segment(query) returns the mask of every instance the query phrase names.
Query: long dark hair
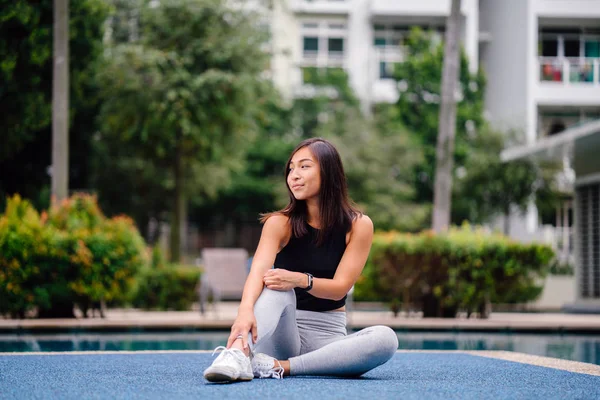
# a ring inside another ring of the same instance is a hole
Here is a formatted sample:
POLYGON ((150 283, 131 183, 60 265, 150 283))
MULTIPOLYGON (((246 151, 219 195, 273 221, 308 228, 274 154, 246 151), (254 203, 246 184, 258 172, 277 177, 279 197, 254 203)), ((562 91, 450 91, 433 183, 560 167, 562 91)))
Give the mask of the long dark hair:
POLYGON ((320 228, 316 243, 321 246, 334 229, 343 229, 346 233, 350 230, 354 219, 362 214, 349 199, 346 178, 340 155, 331 142, 321 138, 311 138, 303 141, 294 149, 285 166, 285 175, 289 198, 289 204, 281 210, 261 215, 261 222, 265 221, 274 214, 281 214, 288 217, 292 228, 293 237, 303 237, 307 232, 307 209, 305 200, 296 200, 287 183, 290 163, 295 153, 304 147, 308 147, 319 164, 321 181, 319 197, 320 228))

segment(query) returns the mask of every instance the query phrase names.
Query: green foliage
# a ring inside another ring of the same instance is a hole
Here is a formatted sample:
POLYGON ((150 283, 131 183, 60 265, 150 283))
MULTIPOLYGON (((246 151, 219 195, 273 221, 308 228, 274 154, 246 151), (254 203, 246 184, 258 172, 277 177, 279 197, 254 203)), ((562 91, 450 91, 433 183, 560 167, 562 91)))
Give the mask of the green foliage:
POLYGON ((359 102, 350 86, 347 73, 341 69, 331 68, 310 73, 311 83, 315 91, 315 96, 296 100, 292 108, 293 121, 302 138, 318 136, 331 140, 339 150, 343 160, 351 197, 373 220, 377 229, 391 229, 414 230, 419 228, 428 214, 428 207, 416 203, 414 199, 416 195, 412 181, 412 171, 423 158, 419 143, 398 120, 392 108, 380 113, 373 120, 364 116, 359 106, 359 102))
MULTIPOLYGON (((498 214, 507 214, 512 206, 524 210, 534 196, 538 197, 544 208, 552 208, 556 203, 557 198, 552 176, 559 170, 556 165, 525 160, 504 164, 500 158, 500 152, 515 138, 512 132, 498 132, 491 130, 484 118, 484 97, 486 80, 482 69, 475 73, 470 72, 467 56, 462 51, 460 59, 460 69, 458 87, 460 95, 457 104, 457 119, 454 161, 454 173, 451 218, 453 223, 459 224, 466 220, 472 223, 484 223, 498 214)), ((416 191, 415 201, 427 204, 432 202, 436 160, 436 149, 441 89, 441 78, 444 52, 443 45, 430 34, 419 29, 414 29, 409 36, 406 45, 407 56, 404 62, 395 67, 395 76, 400 92, 397 104, 393 106, 396 119, 401 122, 421 145, 424 157, 413 170, 412 183, 416 191)), ((389 112, 389 107, 379 106, 376 113, 389 112)))
POLYGON ((554 255, 552 249, 546 245, 516 243, 501 235, 489 234, 466 225, 461 228, 453 228, 446 234, 438 235, 428 232, 417 234, 382 233, 375 236, 369 260, 363 274, 356 285, 356 298, 384 301, 394 304, 401 303, 406 307, 419 306, 427 317, 454 317, 458 310, 465 310, 469 313, 476 311, 486 316, 488 303, 520 303, 533 300, 542 292, 538 282, 545 277, 554 255))
MULTIPOLYGON (((416 201, 430 204, 433 199, 433 186, 435 174, 439 111, 441 99, 441 78, 444 54, 443 43, 434 40, 431 34, 416 28, 410 34, 406 43, 406 60, 395 67, 395 78, 398 82, 400 95, 396 106, 396 117, 409 131, 414 133, 414 138, 419 141, 425 158, 413 169, 413 184, 416 189, 416 201)), ((483 72, 470 73, 466 55, 461 51, 458 88, 461 94, 457 107, 457 123, 454 160, 455 171, 464 167, 470 156, 479 149, 471 142, 485 124, 483 115, 484 105, 485 78, 483 72)), ((459 206, 464 197, 459 194, 453 197, 453 221, 461 223, 460 217, 456 219, 455 204, 459 206)))
MULTIPOLYGON (((49 188, 50 180, 47 169, 51 162, 51 130, 53 22, 53 1, 3 0, 0 7, 0 208, 4 208, 5 197, 17 193, 31 200, 38 209, 45 208, 49 205, 49 188)), ((93 77, 102 48, 103 28, 110 9, 104 0, 80 0, 70 2, 69 32, 70 100, 70 186, 79 189, 87 188, 90 138, 95 130, 94 119, 97 113, 98 101, 96 82, 93 77)))
POLYGON ((373 120, 367 120, 356 110, 349 109, 344 118, 329 124, 324 124, 320 130, 323 136, 331 139, 339 150, 344 163, 350 195, 371 218, 378 230, 395 230, 413 231, 419 228, 428 216, 429 208, 414 201, 416 195, 412 179, 412 171, 415 165, 422 161, 423 155, 418 144, 407 130, 392 117, 381 113, 373 120), (332 135, 329 130, 339 131, 332 135))
MULTIPOLYGON (((123 146, 127 160, 122 162, 139 169, 149 166, 160 173, 154 177, 147 175, 146 188, 158 199, 167 199, 172 213, 172 231, 177 232, 182 210, 180 205, 185 202, 185 197, 204 197, 213 196, 230 182, 229 172, 241 169, 240 159, 256 134, 256 117, 258 110, 268 96, 270 84, 261 78, 269 56, 261 49, 268 36, 259 28, 257 14, 227 6, 220 0, 166 0, 154 7, 145 3, 139 7, 139 40, 131 43, 114 43, 109 47, 106 67, 98 75, 105 99, 100 116, 102 123, 102 140, 107 139, 109 153, 112 148, 123 146)), ((173 253, 180 248, 173 241, 171 258, 179 258, 173 253)), ((162 205, 158 200, 153 204, 158 207, 162 205)))
MULTIPOLYGON (((508 216, 514 207, 524 213, 534 196, 541 209, 550 209, 555 210, 560 198, 559 192, 556 186, 556 176, 561 170, 561 165, 553 162, 526 159, 513 161, 506 163, 500 159, 500 154, 507 144, 514 140, 511 132, 503 133, 484 128, 481 133, 472 140, 472 144, 477 150, 470 155, 464 166, 464 175, 455 180, 454 195, 458 202, 453 206, 455 218, 467 219, 472 222, 486 222, 491 216, 501 215, 508 216)), ((504 234, 508 233, 508 217, 505 221, 504 234)))
POLYGON ((29 203, 16 196, 8 200, 6 212, 0 219, 0 314, 22 317, 31 311, 37 310, 38 316, 51 317, 72 317, 74 303, 86 307, 101 300, 112 301, 122 299, 134 282, 135 274, 147 263, 145 244, 131 220, 124 216, 107 219, 101 214, 94 197, 86 195, 76 195, 54 206, 40 216, 29 203))
POLYGON ((148 310, 189 310, 194 302, 197 301, 197 295, 196 288, 199 282, 201 272, 199 268, 195 266, 191 266, 172 264, 168 264, 164 258, 158 247, 154 247, 152 253, 151 262, 149 266, 143 269, 138 278, 137 284, 135 288, 131 293, 131 297, 130 301, 132 306, 148 310))

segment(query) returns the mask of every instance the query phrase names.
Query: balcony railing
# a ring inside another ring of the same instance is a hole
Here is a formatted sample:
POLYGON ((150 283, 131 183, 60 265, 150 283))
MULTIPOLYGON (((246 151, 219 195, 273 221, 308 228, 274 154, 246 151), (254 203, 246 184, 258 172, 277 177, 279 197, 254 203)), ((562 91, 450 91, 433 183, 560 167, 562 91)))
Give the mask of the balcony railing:
POLYGON ((539 57, 539 77, 541 82, 556 82, 566 84, 600 84, 600 59, 596 58, 571 58, 549 57, 539 57))
POLYGON ((304 51, 302 59, 299 65, 306 67, 343 67, 345 62, 345 55, 343 51, 331 51, 327 52, 309 51, 304 51))
POLYGON ((404 61, 405 50, 405 46, 394 46, 388 45, 390 46, 378 46, 375 48, 377 60, 379 62, 389 62, 398 63, 404 61))

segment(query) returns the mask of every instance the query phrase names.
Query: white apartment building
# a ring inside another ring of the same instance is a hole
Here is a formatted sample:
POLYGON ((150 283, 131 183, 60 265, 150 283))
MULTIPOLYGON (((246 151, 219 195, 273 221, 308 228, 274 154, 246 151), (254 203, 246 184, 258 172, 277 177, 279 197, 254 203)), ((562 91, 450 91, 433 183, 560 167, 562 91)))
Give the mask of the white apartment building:
MULTIPOLYGON (((600 119, 600 0, 463 0, 461 10, 463 18, 461 37, 473 71, 482 66, 487 73, 486 110, 488 119, 498 128, 523 132, 529 145, 572 129, 590 120, 600 119)), ((310 95, 315 91, 309 82, 317 68, 322 73, 330 68, 343 68, 348 72, 351 84, 367 113, 378 103, 397 101, 398 93, 394 80, 390 78, 392 65, 403 61, 403 41, 411 27, 417 25, 443 33, 450 8, 450 0, 288 0, 276 3, 272 27, 274 54, 272 68, 274 81, 288 98, 310 95)), ((557 214, 556 229, 550 233, 552 240, 566 250, 572 249, 573 202, 568 200, 557 214)), ((541 234, 537 213, 533 208, 525 217, 515 217, 511 224, 511 236, 523 239, 540 238, 541 234)), ((598 158, 586 158, 586 162, 594 164, 587 170, 597 170, 600 163, 600 154, 598 158)), ((569 170, 573 157, 563 156, 569 170)), ((571 176, 567 183, 574 184, 571 176)), ((583 166, 577 166, 578 174, 583 166)))
MULTIPOLYGON (((352 86, 362 103, 364 110, 368 112, 373 104, 384 102, 395 102, 398 94, 390 73, 394 64, 403 61, 403 40, 414 25, 443 32, 450 7, 450 0, 288 0, 283 2, 275 2, 275 10, 272 28, 274 52, 275 56, 272 64, 273 78, 283 93, 289 97, 311 94, 310 75, 316 67, 322 71, 328 68, 343 68, 348 72, 352 86)), ((473 71, 478 68, 478 0, 463 0, 462 11, 464 19, 462 37, 473 71)))
MULTIPOLYGON (((481 64, 487 73, 488 83, 486 106, 491 121, 501 128, 515 128, 526 133, 528 143, 590 119, 600 118, 600 0, 463 0, 461 11, 464 19, 461 37, 473 71, 481 64)), ((285 0, 276 2, 272 28, 274 53, 272 68, 274 81, 288 98, 309 93, 311 69, 343 68, 348 72, 353 88, 367 111, 373 104, 396 101, 398 95, 395 83, 390 77, 392 65, 403 61, 403 41, 412 26, 420 26, 439 31, 442 38, 451 0, 285 0)))

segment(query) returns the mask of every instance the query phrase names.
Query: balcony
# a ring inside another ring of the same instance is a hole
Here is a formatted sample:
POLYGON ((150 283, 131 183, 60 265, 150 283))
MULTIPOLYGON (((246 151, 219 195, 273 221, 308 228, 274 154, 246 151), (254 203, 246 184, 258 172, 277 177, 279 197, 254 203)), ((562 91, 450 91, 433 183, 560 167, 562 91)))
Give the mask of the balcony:
POLYGON ((326 67, 343 68, 345 63, 345 56, 343 51, 332 51, 326 52, 312 51, 304 50, 302 59, 299 63, 301 67, 317 67, 324 68, 326 67))
POLYGON ((538 57, 538 82, 535 95, 536 100, 539 105, 565 105, 592 106, 600 104, 600 58, 574 57, 538 57))
POLYGON ((600 81, 600 59, 596 58, 576 58, 540 57, 539 61, 540 69, 540 76, 539 77, 541 82, 556 82, 564 84, 593 84, 598 85, 600 81))
POLYGON ((347 15, 350 10, 350 4, 351 0, 290 0, 290 8, 293 12, 303 14, 318 14, 341 15, 347 15))

